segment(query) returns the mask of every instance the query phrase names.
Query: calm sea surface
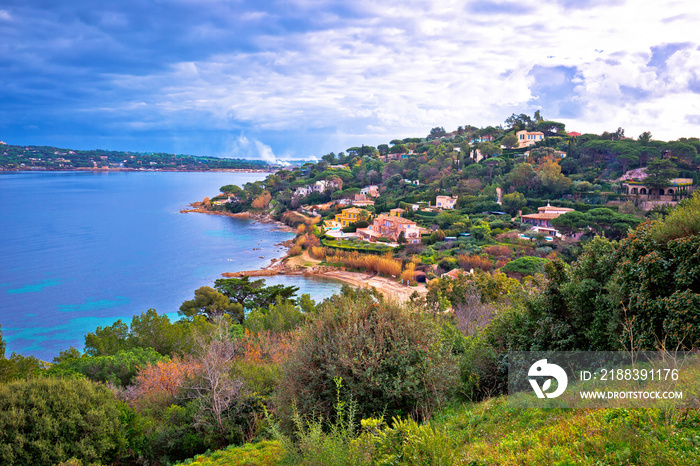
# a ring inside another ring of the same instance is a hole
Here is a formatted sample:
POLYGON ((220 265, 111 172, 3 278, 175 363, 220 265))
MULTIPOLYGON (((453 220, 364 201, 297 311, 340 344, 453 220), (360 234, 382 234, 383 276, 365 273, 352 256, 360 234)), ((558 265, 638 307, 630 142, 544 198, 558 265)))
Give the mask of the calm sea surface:
MULTIPOLYGON (((129 322, 132 316, 152 308, 175 319, 180 303, 193 297, 195 288, 212 284, 222 272, 259 269, 284 252, 277 244, 294 236, 271 225, 226 217, 200 214, 182 214, 178 211, 191 202, 216 193, 225 184, 242 184, 264 178, 265 174, 130 172, 113 173, 71 172, 0 174, 0 324, 9 350, 48 360, 71 345, 82 348, 85 334, 120 318, 129 322)), ((267 280, 267 284, 295 285, 319 301, 340 289, 340 284, 332 281, 278 276, 267 280)))

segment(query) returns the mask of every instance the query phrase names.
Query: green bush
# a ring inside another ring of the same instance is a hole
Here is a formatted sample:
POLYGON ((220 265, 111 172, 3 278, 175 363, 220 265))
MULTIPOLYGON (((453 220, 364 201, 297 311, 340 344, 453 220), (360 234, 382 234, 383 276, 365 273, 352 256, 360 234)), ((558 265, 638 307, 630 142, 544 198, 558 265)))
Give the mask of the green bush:
POLYGON ((108 463, 119 460, 128 460, 127 451, 129 441, 127 436, 128 426, 123 422, 134 414, 124 404, 116 400, 113 393, 102 385, 83 379, 58 379, 41 377, 32 379, 14 381, 5 385, 0 385, 0 462, 4 465, 49 465, 76 458, 84 462, 108 463))
POLYGON ((401 419, 393 418, 392 427, 387 428, 381 419, 362 419, 362 425, 365 431, 355 443, 356 447, 366 455, 371 457, 371 464, 390 465, 395 464, 449 466, 459 463, 458 459, 459 451, 456 444, 446 432, 439 432, 428 425, 420 425, 411 419, 401 419))
POLYGON ((537 273, 542 273, 544 270, 544 265, 549 261, 546 259, 529 256, 525 256, 507 263, 501 270, 507 273, 515 273, 523 275, 534 275, 537 273))
POLYGON ((119 351, 116 355, 95 357, 85 356, 78 358, 65 360, 51 368, 51 372, 73 371, 84 375, 94 381, 111 383, 121 388, 129 385, 140 369, 146 366, 168 358, 161 355, 152 348, 135 348, 128 351, 119 351))
POLYGON ((300 330, 290 356, 283 368, 283 377, 278 390, 278 408, 283 416, 291 417, 291 405, 296 402, 301 415, 317 414, 332 418, 334 393, 333 379, 341 376, 347 397, 357 402, 358 416, 367 417, 384 413, 389 416, 414 414, 418 416, 427 414, 440 405, 453 390, 457 380, 457 365, 448 345, 442 340, 438 321, 418 308, 377 300, 370 292, 363 290, 354 291, 334 296, 322 304, 318 314, 300 330))

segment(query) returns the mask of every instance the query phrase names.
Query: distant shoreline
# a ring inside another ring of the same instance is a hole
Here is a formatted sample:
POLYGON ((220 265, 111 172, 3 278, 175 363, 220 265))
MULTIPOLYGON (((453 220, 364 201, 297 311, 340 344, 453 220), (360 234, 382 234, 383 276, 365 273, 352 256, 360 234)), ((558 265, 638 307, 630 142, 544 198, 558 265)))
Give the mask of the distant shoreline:
POLYGON ((69 169, 65 168, 55 169, 46 168, 26 169, 10 169, 0 168, 0 173, 21 173, 52 172, 94 172, 98 173, 113 172, 162 172, 185 173, 201 173, 218 172, 241 173, 274 173, 279 170, 278 168, 258 169, 209 169, 205 170, 151 169, 116 168, 77 168, 69 169))

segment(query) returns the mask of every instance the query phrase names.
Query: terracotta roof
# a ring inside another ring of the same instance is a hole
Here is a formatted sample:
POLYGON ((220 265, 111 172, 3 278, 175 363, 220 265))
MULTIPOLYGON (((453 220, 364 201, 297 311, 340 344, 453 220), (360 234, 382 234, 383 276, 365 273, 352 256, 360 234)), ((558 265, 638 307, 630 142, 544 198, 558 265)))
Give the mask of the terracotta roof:
POLYGON ((416 225, 416 223, 411 220, 402 217, 385 215, 386 214, 383 214, 379 216, 378 215, 377 220, 381 221, 385 221, 384 220, 396 223, 411 224, 416 225))
POLYGON ((557 218, 563 214, 557 213, 538 213, 536 214, 526 214, 521 216, 521 218, 523 218, 549 220, 556 218, 557 218))

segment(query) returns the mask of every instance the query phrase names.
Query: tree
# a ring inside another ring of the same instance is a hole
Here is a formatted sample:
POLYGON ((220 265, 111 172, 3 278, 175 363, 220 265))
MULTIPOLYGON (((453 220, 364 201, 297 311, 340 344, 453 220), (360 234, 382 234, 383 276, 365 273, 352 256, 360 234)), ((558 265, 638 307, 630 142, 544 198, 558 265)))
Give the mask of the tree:
POLYGON ((678 160, 678 161, 687 165, 692 165, 694 161, 698 154, 696 148, 692 145, 677 141, 672 141, 667 144, 666 148, 670 151, 670 155, 678 160))
POLYGON ((558 195, 568 191, 572 184, 571 180, 561 173, 561 166, 555 162, 550 160, 545 162, 538 167, 538 176, 540 183, 544 189, 548 191, 553 195, 558 195))
POLYGON ((652 135, 650 131, 645 131, 638 137, 638 141, 644 146, 648 145, 652 138, 652 135))
POLYGON ((544 272, 544 266, 549 260, 532 256, 524 256, 526 257, 521 257, 509 262, 501 268, 501 271, 505 273, 512 273, 524 276, 529 275, 531 276, 540 273, 544 272))
POLYGON ((431 129, 428 138, 433 139, 439 138, 445 136, 446 132, 444 128, 442 127, 436 127, 431 129))
POLYGON ((536 127, 537 131, 543 132, 545 136, 560 136, 565 134, 565 124, 559 122, 553 121, 542 121, 537 123, 536 127))
POLYGON ((90 356, 94 356, 115 354, 120 351, 126 350, 130 347, 127 343, 127 339, 129 332, 128 326, 119 318, 113 325, 104 327, 99 327, 93 332, 86 334, 85 339, 85 353, 90 356))
POLYGON ((275 304, 278 298, 282 300, 291 299, 298 290, 298 287, 291 286, 277 285, 268 287, 264 286, 265 280, 261 279, 251 282, 249 276, 245 276, 241 278, 216 279, 215 283, 216 289, 221 293, 227 296, 232 302, 237 303, 245 309, 267 308, 271 304, 275 304))
POLYGON ((252 208, 260 210, 265 209, 269 204, 272 198, 270 192, 266 190, 252 201, 251 206, 252 208))
POLYGON ((515 134, 509 134, 505 136, 504 136, 502 140, 501 141, 502 145, 506 147, 508 149, 512 149, 518 146, 518 140, 515 134))
POLYGON ((283 364, 283 380, 280 384, 279 406, 284 418, 291 418, 292 400, 296 400, 298 411, 303 415, 321 415, 326 419, 334 417, 333 404, 336 396, 333 379, 341 378, 344 389, 340 396, 356 401, 358 418, 382 415, 386 417, 409 414, 426 415, 440 405, 454 388, 456 380, 456 363, 443 339, 438 321, 419 308, 376 299, 369 291, 345 289, 342 295, 335 295, 321 305, 318 314, 300 329, 289 357, 283 364))
POLYGON ((629 334, 625 345, 634 349, 696 349, 700 343, 700 265, 697 259, 700 248, 700 194, 694 193, 693 197, 682 201, 664 220, 644 223, 620 243, 616 284, 621 296, 617 299, 623 302, 626 328, 629 334))
POLYGON ((3 338, 3 333, 1 327, 0 325, 0 359, 5 359, 6 343, 3 338))
POLYGON ((517 115, 514 113, 504 121, 508 130, 512 130, 517 131, 534 129, 535 123, 527 114, 521 114, 517 115))
POLYGON ((513 188, 525 190, 529 190, 534 189, 538 182, 537 174, 531 163, 520 163, 515 165, 505 178, 510 182, 510 183, 513 188))
POLYGON ((516 191, 508 194, 505 194, 502 198, 502 206, 504 210, 513 216, 517 214, 527 203, 525 196, 521 193, 516 191))
POLYGON ((644 178, 644 184, 656 192, 656 196, 658 196, 659 190, 668 186, 671 179, 677 176, 678 172, 674 165, 670 160, 661 158, 649 161, 646 168, 646 178, 644 178))
POLYGON ((166 355, 183 354, 189 351, 192 343, 191 338, 191 329, 189 325, 184 325, 181 323, 172 323, 166 314, 158 315, 155 309, 150 309, 144 313, 133 317, 130 326, 130 333, 128 337, 128 343, 131 348, 152 348, 162 355, 166 355))
POLYGON ((67 359, 49 369, 50 374, 63 375, 66 371, 82 374, 91 380, 97 382, 110 383, 117 387, 124 387, 129 386, 139 370, 149 364, 168 359, 158 353, 152 348, 140 348, 136 347, 126 351, 121 351, 114 355, 89 357, 89 356, 67 359))
POLYGON ((551 225, 565 235, 572 235, 578 233, 589 225, 590 219, 586 213, 575 211, 568 212, 550 221, 551 225))
POLYGON ((228 315, 238 323, 242 323, 244 319, 244 313, 242 304, 235 302, 231 302, 228 296, 210 287, 204 286, 195 291, 195 298, 184 302, 180 307, 178 314, 188 319, 192 319, 195 316, 200 315, 204 316, 211 322, 217 317, 224 315, 228 315))
POLYGON ((407 241, 405 237, 405 232, 402 230, 399 235, 397 239, 397 243, 401 245, 401 244, 405 244, 407 241))
POLYGON ((396 144, 389 149, 389 153, 394 154, 396 154, 407 153, 408 151, 407 147, 403 144, 396 144))
POLYGON ((483 157, 500 156, 503 152, 501 148, 495 144, 490 142, 483 142, 478 145, 478 149, 479 149, 483 157))
MULTIPOLYGON (((482 162, 489 167, 489 180, 491 180, 493 176, 493 172, 496 166, 498 166, 504 160, 497 156, 486 159, 486 160, 482 162)), ((489 143, 481 143, 484 144, 491 144, 489 143)))
POLYGON ((628 166, 636 164, 639 160, 639 150, 631 144, 626 144, 622 147, 619 145, 625 143, 615 143, 618 150, 618 160, 622 166, 623 173, 626 171, 628 166))
POLYGON ((230 184, 221 187, 220 192, 228 194, 230 196, 232 195, 238 197, 242 191, 242 190, 239 186, 230 184))
POLYGON ((234 358, 237 354, 237 347, 229 337, 231 321, 227 316, 219 316, 214 321, 215 325, 213 333, 195 335, 195 343, 194 364, 197 369, 192 382, 186 386, 189 393, 189 398, 193 399, 199 410, 196 422, 200 425, 213 427, 223 434, 226 430, 223 422, 230 414, 229 407, 240 398, 243 384, 240 380, 234 379, 231 375, 234 358))

